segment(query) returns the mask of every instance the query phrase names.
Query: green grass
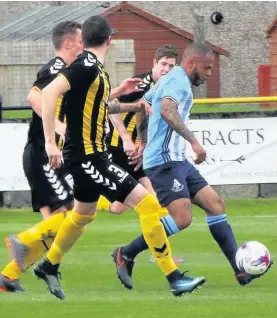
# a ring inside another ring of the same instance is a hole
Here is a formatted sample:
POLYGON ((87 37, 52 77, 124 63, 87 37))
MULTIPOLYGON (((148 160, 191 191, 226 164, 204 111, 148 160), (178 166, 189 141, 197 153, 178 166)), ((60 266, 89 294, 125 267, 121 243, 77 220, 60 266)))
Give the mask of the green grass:
MULTIPOLYGON (((242 112, 261 111, 259 112, 268 111, 272 111, 277 110, 277 108, 267 107, 261 107, 257 105, 254 104, 250 106, 246 106, 242 104, 232 105, 233 104, 229 105, 194 105, 192 109, 192 113, 196 114, 199 113, 208 113, 229 112, 242 112)), ((18 110, 14 111, 4 111, 3 114, 3 118, 6 119, 21 119, 30 118, 31 116, 31 111, 29 110, 18 110)))
POLYGON ((4 111, 3 114, 3 118, 6 119, 20 119, 31 118, 32 113, 31 110, 17 110, 15 111, 4 111))
MULTIPOLYGON (((276 265, 262 278, 245 287, 238 286, 227 262, 212 239, 205 223, 205 217, 201 210, 194 208, 193 213, 194 219, 190 228, 183 232, 171 238, 173 254, 185 258, 185 264, 180 265, 180 269, 185 270, 189 269, 191 275, 205 275, 207 283, 203 288, 193 294, 178 298, 174 298, 168 290, 168 286, 157 266, 150 263, 148 252, 143 253, 137 258, 133 281, 135 288, 131 291, 125 290, 115 276, 114 265, 111 260, 110 254, 114 247, 126 243, 140 233, 137 217, 130 211, 120 216, 114 216, 99 212, 97 221, 89 226, 87 231, 65 258, 61 269, 63 274, 62 284, 66 293, 67 298, 63 301, 57 300, 47 292, 43 282, 35 280, 29 270, 22 278, 22 284, 29 292, 24 294, 0 294, 1 318, 18 318, 24 315, 29 318, 45 318, 54 317, 61 318, 118 317, 143 318, 161 317, 226 318, 270 318, 277 317, 276 291, 277 271, 276 265)), ((227 202, 228 219, 232 225, 239 244, 247 240, 257 240, 263 242, 269 249, 273 257, 277 259, 277 199, 260 199, 258 200, 233 200, 227 202)), ((13 210, 0 210, 0 243, 6 235, 20 231, 40 220, 40 216, 29 211, 13 210)), ((3 242, 0 246, 0 267, 3 267, 7 259, 7 252, 3 242)))
POLYGON ((256 104, 251 104, 253 105, 249 106, 242 104, 231 104, 225 105, 215 104, 213 105, 194 105, 192 108, 192 113, 198 114, 199 113, 211 113, 228 112, 226 113, 233 112, 253 112, 253 111, 257 112, 272 111, 277 110, 277 108, 275 107, 261 107, 256 104))

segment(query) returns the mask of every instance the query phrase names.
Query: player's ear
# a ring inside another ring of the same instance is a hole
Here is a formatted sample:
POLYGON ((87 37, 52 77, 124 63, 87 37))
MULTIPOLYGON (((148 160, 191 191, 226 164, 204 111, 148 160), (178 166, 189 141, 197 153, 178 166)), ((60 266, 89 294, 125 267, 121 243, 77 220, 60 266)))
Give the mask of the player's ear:
POLYGON ((69 49, 70 47, 70 39, 66 37, 67 38, 64 38, 62 45, 65 49, 69 49))
POLYGON ((154 57, 153 62, 153 66, 156 66, 158 62, 157 61, 154 57))
POLYGON ((195 57, 189 57, 188 62, 189 67, 192 71, 194 69, 196 65, 196 61, 195 57))
POLYGON ((106 42, 107 42, 108 47, 111 43, 111 36, 109 36, 109 37, 106 42))

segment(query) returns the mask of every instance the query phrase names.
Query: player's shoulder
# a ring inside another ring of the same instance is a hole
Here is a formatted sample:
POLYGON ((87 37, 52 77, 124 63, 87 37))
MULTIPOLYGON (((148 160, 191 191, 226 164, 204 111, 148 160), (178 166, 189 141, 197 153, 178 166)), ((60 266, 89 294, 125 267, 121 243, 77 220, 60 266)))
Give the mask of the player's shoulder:
POLYGON ((53 76, 57 75, 60 71, 66 67, 66 63, 59 57, 54 57, 40 69, 38 73, 38 77, 44 76, 43 77, 49 76, 53 76))
POLYGON ((86 69, 98 69, 99 67, 99 61, 98 61, 96 56, 92 53, 87 51, 84 51, 83 53, 79 55, 75 61, 70 65, 71 68, 80 67, 86 69))
POLYGON ((132 77, 135 78, 140 78, 142 79, 142 83, 139 87, 139 88, 143 88, 147 90, 147 89, 151 88, 152 85, 153 87, 154 82, 152 78, 152 71, 147 71, 147 72, 136 74, 132 77))
POLYGON ((174 84, 175 85, 183 87, 185 85, 189 85, 189 79, 185 71, 182 67, 178 66, 175 66, 164 78, 163 84, 166 85, 170 83, 174 84))

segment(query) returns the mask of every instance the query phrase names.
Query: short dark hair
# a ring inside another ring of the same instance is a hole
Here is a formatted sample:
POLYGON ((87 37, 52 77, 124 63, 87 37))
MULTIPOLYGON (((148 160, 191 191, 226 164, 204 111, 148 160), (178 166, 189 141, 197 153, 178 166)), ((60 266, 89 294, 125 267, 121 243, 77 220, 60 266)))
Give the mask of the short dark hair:
POLYGON ((84 47, 86 48, 91 47, 95 47, 103 45, 113 33, 113 31, 110 26, 106 18, 99 15, 98 15, 88 18, 83 24, 83 29, 82 34, 84 47))
POLYGON ((209 48, 206 44, 201 44, 192 43, 188 44, 184 51, 183 55, 183 59, 188 57, 195 56, 202 56, 213 55, 213 51, 210 49, 209 48))
POLYGON ((82 25, 80 23, 73 21, 66 21, 58 24, 53 28, 52 35, 52 41, 54 46, 57 50, 61 48, 62 43, 65 37, 65 35, 74 35, 77 29, 82 29, 82 25))
POLYGON ((178 51, 176 47, 172 45, 166 45, 157 49, 155 53, 155 57, 156 61, 158 61, 162 58, 165 57, 169 58, 173 58, 177 59, 178 55, 178 51))

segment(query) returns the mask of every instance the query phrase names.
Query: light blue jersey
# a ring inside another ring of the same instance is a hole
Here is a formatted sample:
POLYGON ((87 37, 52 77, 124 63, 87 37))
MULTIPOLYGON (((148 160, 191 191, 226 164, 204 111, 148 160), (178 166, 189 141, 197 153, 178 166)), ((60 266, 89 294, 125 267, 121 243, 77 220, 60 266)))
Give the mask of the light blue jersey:
POLYGON ((184 122, 188 120, 193 101, 193 94, 192 94, 190 81, 185 72, 181 67, 175 66, 167 75, 163 77, 146 93, 144 97, 147 102, 152 105, 152 113, 149 117, 148 132, 148 141, 143 154, 143 168, 145 169, 160 165, 172 161, 185 161, 185 150, 186 146, 184 138, 182 137, 171 128, 161 116, 161 103, 163 98, 167 98, 172 100, 176 103, 180 116, 184 122))

